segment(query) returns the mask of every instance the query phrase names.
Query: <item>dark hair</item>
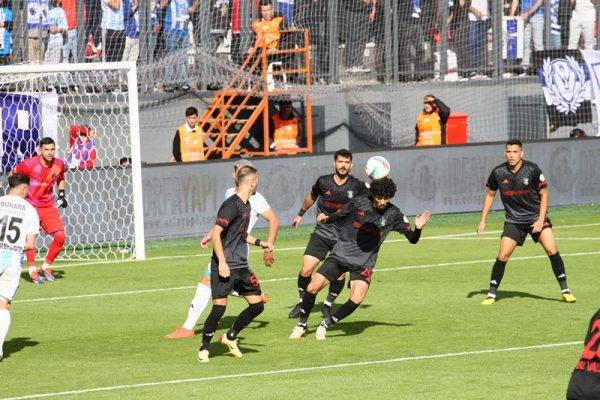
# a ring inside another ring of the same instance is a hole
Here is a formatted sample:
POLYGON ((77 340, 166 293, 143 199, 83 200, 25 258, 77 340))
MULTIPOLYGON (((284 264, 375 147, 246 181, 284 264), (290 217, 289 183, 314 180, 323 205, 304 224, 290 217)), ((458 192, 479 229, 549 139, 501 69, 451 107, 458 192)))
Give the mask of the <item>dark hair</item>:
POLYGON ((259 5, 260 7, 265 6, 272 5, 272 1, 270 0, 260 0, 260 4, 259 5))
POLYGON ((198 110, 196 107, 190 106, 192 107, 188 107, 185 112, 185 116, 188 117, 194 116, 198 116, 198 110))
POLYGON ((517 139, 510 139, 512 140, 507 141, 505 146, 509 146, 516 145, 522 148, 523 146, 521 141, 517 139))
POLYGON ((585 131, 581 130, 583 129, 575 128, 570 133, 570 138, 574 138, 585 137, 586 135, 585 131))
POLYGON ((381 179, 372 181, 370 184, 370 189, 371 193, 374 197, 393 198, 396 192, 396 185, 392 179, 387 177, 381 179))
POLYGON ((334 162, 339 157, 349 158, 352 161, 353 156, 351 152, 349 150, 345 149, 341 149, 337 151, 336 151, 334 155, 334 162))
POLYGON ((258 172, 256 168, 249 166, 243 166, 237 171, 236 178, 236 186, 239 185, 244 182, 251 176, 256 175, 258 172))
POLYGON ((28 176, 24 174, 16 173, 8 177, 8 182, 10 190, 11 189, 15 188, 20 185, 25 184, 29 185, 30 181, 29 176, 28 176))
POLYGON ((45 145, 55 144, 55 142, 52 138, 48 137, 43 137, 40 141, 40 142, 39 146, 41 147, 45 145))
POLYGON ((121 165, 121 167, 124 163, 128 163, 130 164, 132 163, 132 159, 129 157, 121 157, 119 160, 119 165, 121 165))

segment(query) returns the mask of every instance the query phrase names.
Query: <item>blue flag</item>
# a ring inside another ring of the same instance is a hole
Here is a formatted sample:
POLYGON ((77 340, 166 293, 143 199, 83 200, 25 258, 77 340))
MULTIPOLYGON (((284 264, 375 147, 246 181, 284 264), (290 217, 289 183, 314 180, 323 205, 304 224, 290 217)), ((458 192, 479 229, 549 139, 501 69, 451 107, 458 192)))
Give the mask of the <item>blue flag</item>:
POLYGON ((0 93, 0 103, 2 135, 2 172, 9 172, 15 165, 23 159, 28 158, 36 154, 36 149, 40 137, 41 129, 40 100, 38 97, 23 94, 5 93, 0 93))

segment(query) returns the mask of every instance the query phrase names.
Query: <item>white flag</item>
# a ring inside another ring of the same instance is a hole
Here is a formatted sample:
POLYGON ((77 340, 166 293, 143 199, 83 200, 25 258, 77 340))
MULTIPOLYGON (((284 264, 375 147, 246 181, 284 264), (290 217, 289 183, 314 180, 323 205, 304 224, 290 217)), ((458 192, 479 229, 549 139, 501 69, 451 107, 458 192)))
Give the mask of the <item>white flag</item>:
MULTIPOLYGON (((587 66, 590 76, 593 90, 598 121, 600 121, 600 51, 592 50, 581 50, 582 56, 587 66)), ((600 125, 598 133, 596 134, 600 136, 600 125)))

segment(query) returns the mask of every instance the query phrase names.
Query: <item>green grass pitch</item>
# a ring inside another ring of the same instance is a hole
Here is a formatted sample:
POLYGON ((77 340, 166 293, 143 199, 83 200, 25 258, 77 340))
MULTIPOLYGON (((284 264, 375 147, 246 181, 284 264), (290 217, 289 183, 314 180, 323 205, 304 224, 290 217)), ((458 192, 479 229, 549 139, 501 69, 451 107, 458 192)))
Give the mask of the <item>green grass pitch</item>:
MULTIPOLYGON (((239 336, 243 359, 231 359, 214 339, 210 363, 201 365, 195 361, 200 338, 171 341, 162 338, 183 322, 198 279, 209 258, 209 251, 200 252, 197 238, 149 242, 147 261, 56 267, 58 281, 38 287, 23 279, 12 309, 12 324, 5 346, 5 359, 0 364, 0 398, 137 399, 209 398, 220 399, 297 399, 301 398, 376 399, 564 399, 568 380, 582 349, 581 345, 590 316, 600 307, 598 272, 600 263, 600 206, 552 207, 551 216, 577 304, 563 303, 547 257, 540 246, 528 239, 509 262, 496 305, 479 305, 484 298, 503 220, 503 212, 492 213, 485 237, 476 240, 474 233, 479 213, 434 215, 419 244, 413 245, 394 232, 382 248, 369 294, 360 309, 330 330, 325 343, 314 340, 314 329, 320 320, 321 293, 311 318, 309 335, 298 342, 287 339, 295 323, 286 316, 297 298, 296 277, 311 227, 280 230, 274 268, 263 267, 260 253, 252 252, 251 265, 271 298, 263 313, 239 336)), ((226 331, 246 302, 233 297, 216 335, 226 331)), ((348 291, 344 289, 337 304, 347 299, 348 291)), ((196 330, 201 332, 205 311, 196 330)), ((264 237, 266 232, 258 229, 257 236, 264 237)))

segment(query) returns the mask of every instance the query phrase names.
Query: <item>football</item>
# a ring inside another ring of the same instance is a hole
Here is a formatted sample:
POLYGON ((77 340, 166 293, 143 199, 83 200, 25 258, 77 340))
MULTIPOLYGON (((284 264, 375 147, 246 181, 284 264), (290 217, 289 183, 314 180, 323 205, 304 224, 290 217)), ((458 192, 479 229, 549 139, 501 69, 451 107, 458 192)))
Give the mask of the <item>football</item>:
POLYGON ((365 169, 366 174, 373 180, 377 180, 381 179, 385 177, 389 174, 390 170, 390 165, 388 161, 384 157, 380 156, 374 156, 369 158, 366 164, 365 169))

